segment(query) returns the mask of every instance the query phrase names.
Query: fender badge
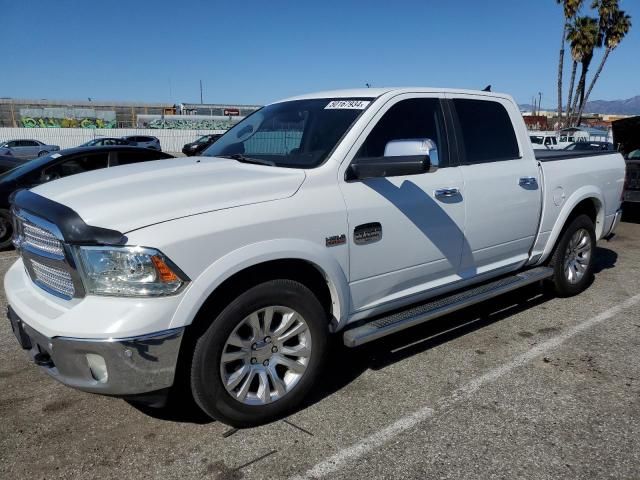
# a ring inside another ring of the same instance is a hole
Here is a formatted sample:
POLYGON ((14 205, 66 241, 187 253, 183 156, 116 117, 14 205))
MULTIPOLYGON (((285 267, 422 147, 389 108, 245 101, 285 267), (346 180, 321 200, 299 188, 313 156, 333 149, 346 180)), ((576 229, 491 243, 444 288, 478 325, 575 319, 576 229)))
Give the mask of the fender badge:
POLYGON ((335 246, 342 245, 346 243, 346 237, 345 233, 340 235, 335 235, 330 237, 326 237, 326 247, 330 247, 335 246))

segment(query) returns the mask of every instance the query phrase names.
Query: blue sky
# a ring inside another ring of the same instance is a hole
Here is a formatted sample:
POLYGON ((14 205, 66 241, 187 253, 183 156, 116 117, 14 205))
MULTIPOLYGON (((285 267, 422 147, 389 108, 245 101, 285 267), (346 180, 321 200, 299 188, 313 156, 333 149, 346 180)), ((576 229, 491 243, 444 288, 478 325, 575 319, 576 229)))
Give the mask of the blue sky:
MULTIPOLYGON (((366 1, 293 1, 137 0, 108 2, 59 0, 0 0, 3 22, 0 38, 4 68, 0 80, 0 96, 19 98, 84 99, 185 102, 199 101, 199 79, 204 83, 204 102, 263 103, 305 92, 346 87, 408 85, 480 88, 492 83, 494 91, 510 92, 521 103, 530 103, 532 95, 543 92, 543 106, 555 107, 557 59, 562 16, 555 0, 478 0, 366 1)), ((611 55, 603 75, 592 95, 592 99, 621 99, 640 94, 640 1, 621 0, 621 5, 633 18, 635 26, 620 47, 611 55)), ((599 52, 592 67, 595 71, 600 58, 599 52)))

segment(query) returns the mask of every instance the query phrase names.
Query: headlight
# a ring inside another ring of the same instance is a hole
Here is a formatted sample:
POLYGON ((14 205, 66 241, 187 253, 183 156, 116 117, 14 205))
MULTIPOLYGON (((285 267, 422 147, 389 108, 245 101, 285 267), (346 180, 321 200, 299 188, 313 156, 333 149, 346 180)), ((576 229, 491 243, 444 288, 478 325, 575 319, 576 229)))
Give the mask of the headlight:
POLYGON ((98 295, 129 296, 133 297, 148 296, 162 296, 175 294, 188 282, 188 278, 160 252, 154 249, 141 247, 99 247, 79 246, 77 252, 81 266, 80 270, 82 275, 87 293, 98 295))

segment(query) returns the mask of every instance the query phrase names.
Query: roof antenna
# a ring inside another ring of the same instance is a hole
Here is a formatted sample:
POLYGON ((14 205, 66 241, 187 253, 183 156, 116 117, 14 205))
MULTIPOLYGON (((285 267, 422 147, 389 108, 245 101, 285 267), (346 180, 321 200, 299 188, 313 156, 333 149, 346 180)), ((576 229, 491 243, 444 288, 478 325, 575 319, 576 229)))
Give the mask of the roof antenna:
POLYGON ((491 92, 491 84, 490 84, 486 86, 482 91, 487 92, 491 92))

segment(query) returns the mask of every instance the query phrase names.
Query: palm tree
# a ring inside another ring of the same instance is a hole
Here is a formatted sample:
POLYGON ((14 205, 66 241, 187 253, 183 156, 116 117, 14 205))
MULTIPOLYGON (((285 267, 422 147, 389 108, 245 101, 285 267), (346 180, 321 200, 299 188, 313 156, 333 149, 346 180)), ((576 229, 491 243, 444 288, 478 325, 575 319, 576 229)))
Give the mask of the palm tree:
POLYGON ((592 17, 584 16, 575 19, 574 23, 570 26, 568 34, 568 40, 570 41, 572 54, 574 60, 572 81, 571 80, 567 111, 568 125, 570 125, 574 114, 578 106, 579 99, 581 107, 584 94, 587 73, 593 58, 593 54, 594 50, 597 45, 598 35, 598 20, 592 17), (574 80, 578 61, 581 65, 581 74, 572 104, 574 80))
MULTIPOLYGON (((571 108, 571 101, 573 98, 573 89, 575 85, 576 77, 576 73, 578 69, 578 63, 582 63, 583 58, 593 49, 593 45, 598 32, 598 22, 595 18, 589 17, 576 17, 567 30, 567 39, 571 47, 571 55, 573 59, 573 64, 571 68, 571 80, 569 83, 569 96, 567 99, 567 118, 571 118, 572 111, 571 108)), ((576 91, 576 99, 581 91, 576 91)))
POLYGON ((562 120, 562 96, 563 72, 565 48, 565 39, 567 35, 567 31, 569 26, 569 22, 573 19, 581 7, 584 0, 556 0, 557 4, 563 4, 564 22, 561 44, 559 56, 558 73, 558 118, 562 120))
MULTIPOLYGON (((620 44, 631 28, 631 17, 622 10, 617 9, 617 1, 614 9, 600 9, 600 24, 601 28, 600 33, 600 39, 604 42, 605 52, 598 68, 590 84, 577 116, 578 125, 582 116, 585 105, 599 77, 610 54, 620 44), (606 17, 603 22, 603 15, 606 17)), ((610 2, 603 0, 601 4, 610 2)), ((605 6, 610 8, 610 5, 605 6)))

